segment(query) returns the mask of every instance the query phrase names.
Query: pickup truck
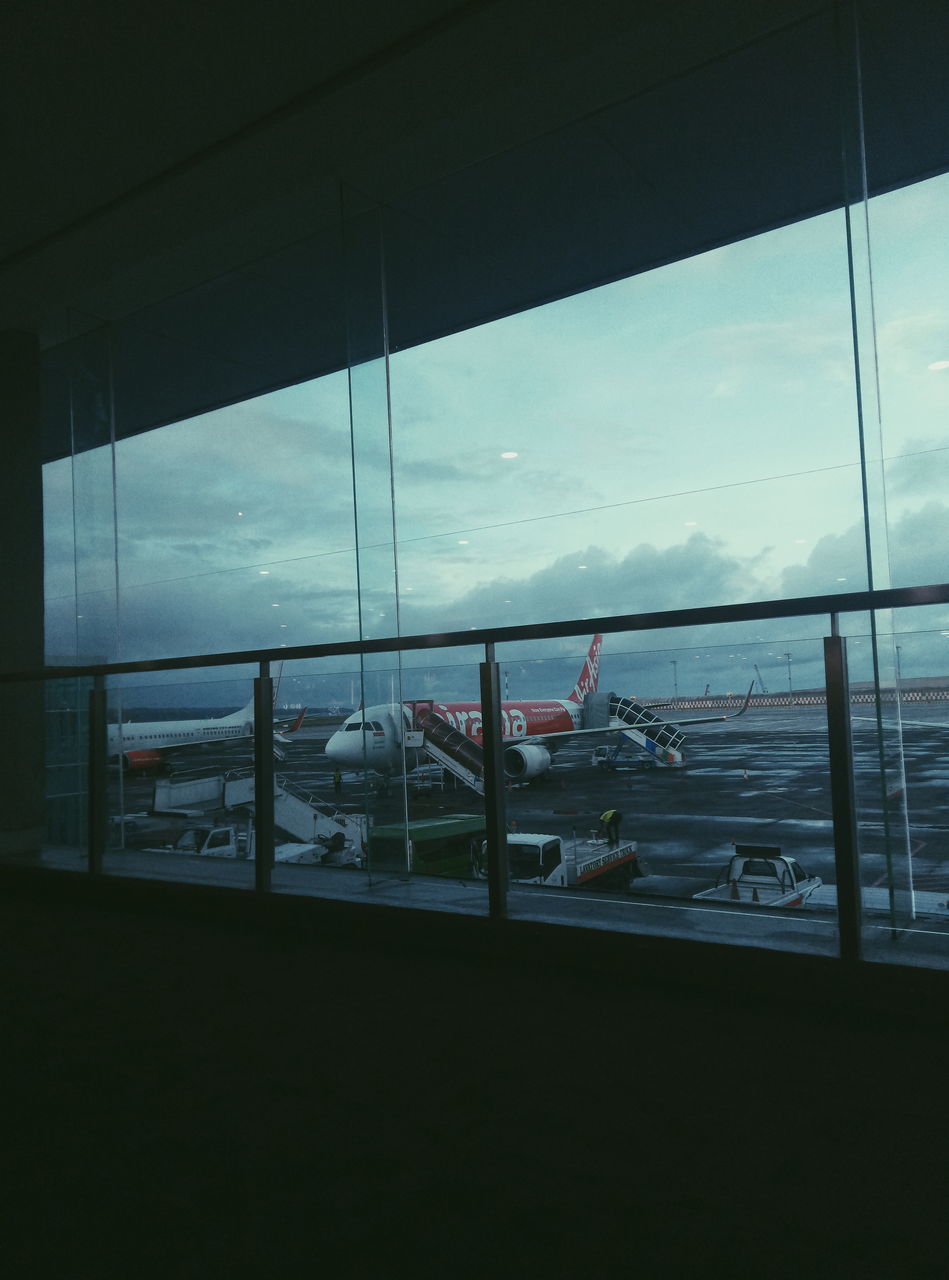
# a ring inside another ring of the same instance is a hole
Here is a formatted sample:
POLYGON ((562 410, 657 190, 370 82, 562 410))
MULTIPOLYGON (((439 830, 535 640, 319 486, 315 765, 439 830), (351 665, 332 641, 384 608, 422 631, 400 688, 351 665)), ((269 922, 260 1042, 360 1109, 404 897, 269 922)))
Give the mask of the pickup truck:
MULTIPOLYGON (((625 841, 611 848, 607 841, 593 837, 586 839, 569 838, 565 840, 558 836, 538 833, 517 832, 507 834, 509 883, 622 890, 628 889, 632 879, 648 873, 635 841, 625 841)), ((487 844, 483 841, 475 870, 477 878, 487 878, 487 844)))
POLYGON ((795 859, 781 854, 780 848, 771 846, 736 845, 734 854, 727 865, 720 870, 715 886, 692 895, 694 899, 716 900, 748 905, 787 906, 801 906, 822 883, 821 878, 809 876, 795 859))

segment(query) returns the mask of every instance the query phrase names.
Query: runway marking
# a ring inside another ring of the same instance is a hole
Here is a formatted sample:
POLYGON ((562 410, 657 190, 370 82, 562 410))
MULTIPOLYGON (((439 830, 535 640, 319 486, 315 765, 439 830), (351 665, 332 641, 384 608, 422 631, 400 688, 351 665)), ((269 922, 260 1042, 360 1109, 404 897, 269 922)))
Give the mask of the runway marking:
MULTIPOLYGON (((570 899, 599 903, 610 903, 616 906, 633 908, 640 907, 678 911, 694 911, 706 914, 721 914, 733 916, 742 913, 737 911, 704 906, 690 906, 684 903, 631 902, 623 899, 617 899, 604 896, 591 897, 586 895, 572 894, 570 899)), ((753 918, 759 920, 769 919, 785 921, 796 918, 781 915, 775 916, 759 911, 753 911, 753 918)), ((834 928, 837 920, 825 921, 816 917, 806 916, 815 923, 834 928)), ((565 901, 562 894, 540 892, 530 895, 534 897, 549 897, 565 901)))
MULTIPOLYGON (((912 924, 895 926, 886 924, 877 924, 865 921, 865 927, 888 932, 892 932, 895 927, 902 933, 912 937, 924 935, 938 937, 945 939, 949 936, 945 930, 938 930, 914 928, 912 924)), ((927 964, 926 968, 932 968, 927 964)))

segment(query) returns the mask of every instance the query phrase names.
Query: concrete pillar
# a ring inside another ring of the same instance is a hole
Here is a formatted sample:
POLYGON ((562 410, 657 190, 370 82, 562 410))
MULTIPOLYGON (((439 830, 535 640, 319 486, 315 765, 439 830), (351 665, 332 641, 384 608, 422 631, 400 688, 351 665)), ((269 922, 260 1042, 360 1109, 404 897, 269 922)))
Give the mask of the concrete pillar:
MULTIPOLYGON (((34 334, 10 331, 0 333, 0 423, 4 447, 0 478, 0 555, 4 569, 3 625, 0 629, 0 672, 42 668, 44 660, 43 508, 39 407, 39 346, 34 334)), ((35 682, 28 685, 0 685, 3 730, 0 744, 0 857, 38 852, 44 828, 44 704, 42 684, 35 682)))

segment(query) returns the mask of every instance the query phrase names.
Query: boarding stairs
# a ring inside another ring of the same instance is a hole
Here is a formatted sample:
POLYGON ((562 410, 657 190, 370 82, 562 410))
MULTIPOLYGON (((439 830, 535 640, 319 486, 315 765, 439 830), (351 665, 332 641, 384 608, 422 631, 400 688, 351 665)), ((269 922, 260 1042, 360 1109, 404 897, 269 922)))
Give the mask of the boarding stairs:
MULTIPOLYGON (((365 838, 365 819, 362 815, 345 813, 285 778, 276 777, 274 781, 274 824, 295 840, 305 843, 319 843, 336 850, 349 843, 360 850, 365 838)), ((165 779, 156 781, 153 808, 156 812, 173 812, 197 808, 253 808, 255 801, 255 779, 250 772, 237 771, 224 775, 177 781, 165 779)))
POLYGON ((406 745, 422 748, 430 759, 444 768, 481 796, 484 794, 483 763, 483 752, 481 746, 451 725, 433 709, 431 703, 415 703, 414 708, 412 737, 407 738, 406 745))
POLYGON ((684 763, 684 735, 677 726, 664 720, 648 707, 633 700, 610 693, 609 698, 609 708, 611 727, 622 727, 622 737, 633 743, 650 756, 656 764, 666 767, 681 767, 684 763))
POLYGON ((610 758, 614 759, 627 741, 645 753, 655 764, 667 767, 678 767, 684 764, 684 736, 678 726, 665 720, 649 707, 630 698, 621 697, 613 692, 596 692, 586 694, 583 705, 583 729, 592 730, 614 731, 609 735, 616 747, 610 758))

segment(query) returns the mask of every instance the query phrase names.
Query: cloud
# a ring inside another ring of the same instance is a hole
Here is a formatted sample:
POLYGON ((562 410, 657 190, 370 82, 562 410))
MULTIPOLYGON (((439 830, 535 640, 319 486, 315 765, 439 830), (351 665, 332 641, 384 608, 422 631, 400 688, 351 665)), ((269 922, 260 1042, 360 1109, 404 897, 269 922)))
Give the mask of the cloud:
MULTIPOLYGON (((876 565, 876 587, 906 587, 949 580, 949 562, 946 551, 949 541, 949 505, 933 500, 918 508, 906 512, 889 524, 886 542, 888 561, 876 565)), ((865 532, 862 525, 854 525, 841 534, 826 535, 819 540, 805 563, 787 568, 782 573, 779 594, 790 598, 842 591, 859 591, 867 588, 865 532)))
POLYGON ((721 543, 697 532, 682 543, 663 550, 644 542, 619 558, 597 545, 559 556, 533 574, 517 578, 507 577, 475 586, 452 601, 404 602, 402 617, 406 631, 462 630, 468 627, 542 622, 564 617, 592 617, 703 605, 754 597, 755 580, 749 573, 749 561, 727 553, 721 543))
POLYGON ((929 494, 945 494, 949 488, 949 447, 942 438, 917 438, 907 439, 903 453, 885 464, 887 499, 910 498, 916 505, 929 494))

